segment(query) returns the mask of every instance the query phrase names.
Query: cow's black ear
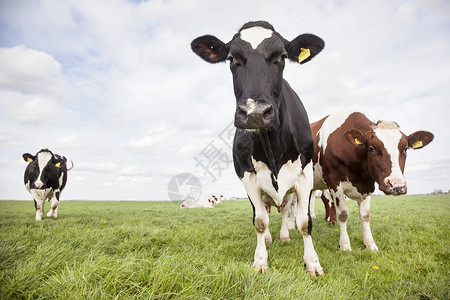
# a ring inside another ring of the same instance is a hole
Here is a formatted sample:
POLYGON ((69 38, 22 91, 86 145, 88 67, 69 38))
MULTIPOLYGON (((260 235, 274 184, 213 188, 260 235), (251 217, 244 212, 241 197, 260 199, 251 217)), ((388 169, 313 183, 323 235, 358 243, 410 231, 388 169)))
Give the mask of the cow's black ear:
POLYGON ((35 160, 35 156, 32 155, 28 153, 24 153, 26 154, 23 154, 23 157, 24 161, 29 162, 31 162, 35 160))
POLYGON ((311 34, 303 34, 300 35, 292 41, 288 43, 287 47, 288 56, 290 60, 303 64, 309 61, 320 52, 321 52, 325 45, 324 41, 319 37, 315 35, 311 34))
POLYGON ((191 43, 191 47, 194 52, 207 62, 212 63, 224 62, 227 58, 227 45, 217 38, 213 36, 209 35, 205 35, 194 39, 191 43))
POLYGON ((59 156, 55 156, 53 159, 53 164, 56 166, 54 167, 61 168, 61 165, 65 163, 64 159, 63 158, 59 156))

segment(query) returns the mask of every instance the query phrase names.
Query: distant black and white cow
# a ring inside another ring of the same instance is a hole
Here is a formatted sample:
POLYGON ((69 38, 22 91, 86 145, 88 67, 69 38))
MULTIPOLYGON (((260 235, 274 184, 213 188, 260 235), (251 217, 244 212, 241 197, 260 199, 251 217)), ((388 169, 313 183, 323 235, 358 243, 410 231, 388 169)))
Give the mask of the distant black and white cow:
MULTIPOLYGON (((200 36, 191 43, 192 50, 207 62, 216 63, 229 60, 233 79, 234 91, 237 103, 234 123, 237 128, 234 139, 233 154, 235 170, 244 185, 253 208, 253 221, 257 234, 257 243, 253 265, 256 271, 264 272, 268 270, 266 243, 270 245, 272 240, 269 230, 269 206, 275 206, 282 211, 283 219, 287 217, 286 203, 292 199, 298 199, 296 223, 304 239, 304 260, 308 274, 324 274, 311 239, 311 220, 309 214, 309 198, 313 184, 313 143, 307 114, 298 96, 283 78, 283 72, 286 58, 302 64, 308 62, 324 48, 324 41, 313 34, 303 34, 291 41, 285 40, 268 22, 258 21, 245 24, 229 43, 225 43, 211 35, 200 36)), ((282 240, 289 240, 287 227, 281 229, 280 236, 282 240)))
MULTIPOLYGON (((24 177, 24 181, 26 188, 33 197, 35 203, 36 213, 36 221, 40 221, 44 213, 44 208, 45 200, 51 201, 51 208, 46 215, 49 217, 57 218, 57 210, 59 205, 60 195, 66 184, 67 180, 67 159, 63 156, 57 154, 53 154, 49 149, 43 149, 35 155, 32 155, 28 153, 23 154, 24 160, 29 163, 25 171, 24 177)), ((72 166, 69 170, 74 166, 72 162, 72 166)))

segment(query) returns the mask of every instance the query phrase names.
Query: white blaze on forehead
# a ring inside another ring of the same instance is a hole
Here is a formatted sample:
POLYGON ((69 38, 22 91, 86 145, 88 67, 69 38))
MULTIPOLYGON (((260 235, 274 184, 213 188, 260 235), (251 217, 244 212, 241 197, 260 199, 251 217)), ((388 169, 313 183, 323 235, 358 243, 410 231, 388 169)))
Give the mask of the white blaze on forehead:
POLYGON ((258 27, 252 27, 241 31, 240 34, 241 39, 245 41, 250 43, 253 49, 256 49, 261 43, 263 41, 268 38, 272 36, 273 32, 272 30, 256 26, 258 27))
POLYGON ((38 153, 37 158, 38 158, 39 172, 39 176, 37 177, 37 181, 40 182, 41 182, 40 178, 43 170, 48 163, 52 157, 52 154, 48 152, 40 152, 42 153, 38 153))
POLYGON ((334 114, 330 115, 324 122, 321 127, 317 134, 318 136, 319 134, 319 147, 323 147, 323 152, 324 154, 326 149, 328 137, 338 128, 342 125, 349 116, 351 114, 355 112, 354 110, 344 110, 334 114))
POLYGON ((391 158, 392 166, 391 173, 389 178, 404 179, 403 175, 400 168, 399 159, 399 151, 398 147, 402 134, 398 127, 395 123, 387 122, 382 122, 378 126, 374 128, 374 132, 378 139, 383 142, 384 146, 391 158))

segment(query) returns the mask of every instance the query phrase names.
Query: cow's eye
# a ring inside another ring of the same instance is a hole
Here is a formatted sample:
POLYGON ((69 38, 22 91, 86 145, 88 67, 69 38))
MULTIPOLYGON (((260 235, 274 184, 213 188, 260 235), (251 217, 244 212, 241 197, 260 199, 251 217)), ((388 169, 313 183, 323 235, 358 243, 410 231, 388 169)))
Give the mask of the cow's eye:
POLYGON ((228 59, 231 63, 235 60, 234 59, 230 54, 227 58, 227 61, 228 59))
POLYGON ((273 64, 276 64, 283 61, 287 58, 287 54, 284 53, 280 55, 274 59, 273 60, 273 64))
POLYGON ((368 148, 369 152, 374 152, 375 151, 374 147, 371 146, 368 148))

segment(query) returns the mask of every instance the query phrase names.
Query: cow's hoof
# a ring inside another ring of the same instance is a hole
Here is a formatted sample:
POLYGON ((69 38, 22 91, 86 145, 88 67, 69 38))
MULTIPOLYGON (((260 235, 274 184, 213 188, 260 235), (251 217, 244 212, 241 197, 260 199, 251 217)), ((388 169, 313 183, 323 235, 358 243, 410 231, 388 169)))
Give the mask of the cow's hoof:
POLYGON ((267 272, 269 268, 267 262, 265 262, 261 260, 257 261, 256 260, 254 264, 253 265, 253 269, 257 272, 263 274, 267 272))
POLYGON ((309 263, 305 263, 306 267, 306 271, 308 275, 312 276, 316 276, 317 273, 319 276, 323 276, 324 274, 323 268, 321 266, 318 260, 313 261, 315 262, 309 263))
POLYGON ((56 213, 52 213, 50 210, 47 214, 47 217, 51 218, 56 219, 57 217, 56 213))
POLYGON ((370 251, 375 252, 379 252, 379 250, 377 246, 373 241, 368 247, 366 244, 366 246, 370 251))
POLYGON ((282 237, 280 238, 282 243, 287 243, 291 242, 291 241, 290 237, 282 237))
POLYGON ((307 274, 312 277, 315 277, 317 273, 320 276, 324 276, 324 274, 323 269, 319 269, 321 270, 307 270, 307 274))
POLYGON ((346 244, 348 243, 341 245, 339 245, 339 248, 343 251, 352 251, 350 244, 346 244))

